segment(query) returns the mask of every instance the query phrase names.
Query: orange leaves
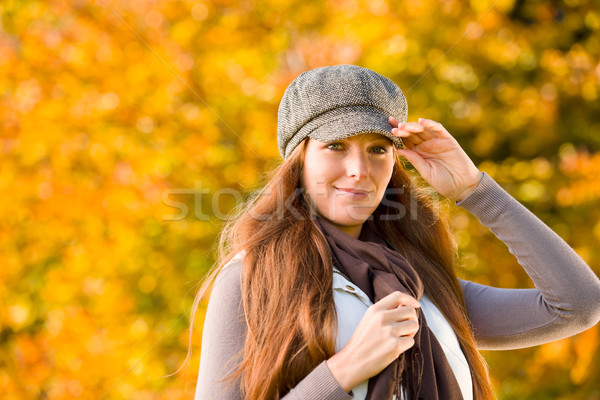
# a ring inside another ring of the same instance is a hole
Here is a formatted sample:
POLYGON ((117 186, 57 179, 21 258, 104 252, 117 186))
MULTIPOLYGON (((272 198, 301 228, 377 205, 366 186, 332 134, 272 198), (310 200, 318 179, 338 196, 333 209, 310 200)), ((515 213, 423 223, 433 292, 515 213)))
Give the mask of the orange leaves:
MULTIPOLYGON (((529 207, 535 208, 597 268, 600 225, 596 207, 600 194, 598 146, 598 49, 596 36, 599 14, 585 1, 567 6, 545 4, 522 10, 519 2, 459 1, 395 3, 383 1, 248 2, 184 0, 177 2, 137 1, 53 1, 3 1, 0 5, 0 331, 0 390, 6 398, 97 399, 112 390, 106 398, 169 399, 192 397, 201 337, 194 336, 194 360, 187 374, 165 377, 179 367, 187 351, 185 315, 193 298, 193 288, 212 261, 213 244, 225 215, 279 158, 275 134, 278 101, 286 86, 304 70, 337 63, 356 63, 392 77, 406 92, 412 121, 421 116, 442 120, 480 166, 529 207), (163 217, 178 212, 164 200, 169 192, 189 210, 183 218, 172 220, 163 217), (530 12, 533 23, 524 24, 520 14, 530 12), (558 149, 564 143, 577 143, 590 151, 568 146, 558 149)), ((461 273, 484 283, 528 285, 504 247, 490 240, 478 224, 466 215, 456 215, 457 245, 463 253, 461 273)), ((584 387, 600 378, 593 360, 598 355, 597 330, 590 330, 557 351, 574 363, 567 379, 584 387)), ((524 355, 511 365, 510 353, 492 365, 492 374, 511 376, 516 393, 525 393, 530 382, 513 372, 522 365, 536 362, 540 371, 562 371, 552 357, 552 346, 542 356, 524 355)), ((549 380, 534 387, 539 397, 568 390, 549 380)))
POLYGON ((576 355, 576 360, 570 374, 572 382, 578 385, 583 383, 590 375, 592 371, 591 367, 595 360, 595 354, 597 354, 598 350, 599 339, 598 326, 595 326, 577 337, 573 342, 574 351, 576 355))
POLYGON ((562 150, 560 168, 570 179, 568 185, 562 188, 557 194, 557 201, 564 206, 577 205, 589 202, 597 202, 600 198, 600 154, 596 154, 592 155, 586 151, 577 152, 573 146, 564 145, 562 150))

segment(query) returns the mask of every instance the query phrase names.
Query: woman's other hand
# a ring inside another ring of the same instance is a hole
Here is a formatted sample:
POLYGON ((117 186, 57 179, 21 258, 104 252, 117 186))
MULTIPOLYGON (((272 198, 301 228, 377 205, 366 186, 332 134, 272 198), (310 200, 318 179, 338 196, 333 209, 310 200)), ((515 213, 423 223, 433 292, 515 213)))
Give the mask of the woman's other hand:
POLYGON ((419 118, 419 122, 409 122, 400 124, 393 116, 388 119, 393 127, 392 134, 401 137, 406 148, 397 150, 399 154, 408 159, 426 181, 439 193, 452 200, 461 201, 474 191, 481 177, 481 172, 463 150, 453 136, 438 122, 426 119, 419 118))
POLYGON ((379 373, 392 362, 402 353, 414 345, 414 336, 419 328, 418 317, 415 309, 420 307, 419 302, 410 295, 396 291, 390 294, 368 308, 352 336, 344 348, 327 361, 327 366, 342 388, 347 392, 362 382, 379 373))

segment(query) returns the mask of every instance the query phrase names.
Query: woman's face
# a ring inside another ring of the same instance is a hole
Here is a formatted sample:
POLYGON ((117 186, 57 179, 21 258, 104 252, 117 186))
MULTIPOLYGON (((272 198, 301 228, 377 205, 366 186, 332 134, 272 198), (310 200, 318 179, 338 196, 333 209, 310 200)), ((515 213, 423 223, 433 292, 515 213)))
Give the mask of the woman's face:
POLYGON ((307 192, 310 200, 316 209, 317 214, 326 219, 343 231, 358 239, 363 224, 378 206, 384 194, 391 177, 395 156, 395 152, 392 142, 386 137, 376 133, 355 135, 351 137, 327 143, 308 138, 304 159, 304 167, 302 175, 302 186, 307 192))

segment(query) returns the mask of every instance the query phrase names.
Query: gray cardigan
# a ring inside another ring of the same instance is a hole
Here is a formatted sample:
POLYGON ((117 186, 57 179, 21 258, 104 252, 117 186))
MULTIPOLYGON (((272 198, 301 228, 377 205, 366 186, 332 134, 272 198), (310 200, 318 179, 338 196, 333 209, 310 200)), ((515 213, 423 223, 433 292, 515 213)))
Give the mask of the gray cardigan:
MULTIPOLYGON (((465 297, 468 315, 473 327, 478 348, 487 350, 514 349, 537 345, 574 335, 595 325, 600 319, 600 280, 571 247, 533 214, 503 189, 485 171, 475 191, 462 201, 455 204, 468 210, 505 243, 532 280, 537 289, 499 289, 459 279, 465 297)), ((210 400, 214 399, 241 400, 239 380, 227 386, 229 382, 216 382, 228 375, 239 358, 234 358, 243 346, 247 329, 243 313, 240 285, 241 261, 236 259, 223 269, 216 278, 210 297, 203 330, 199 377, 196 392, 196 400, 210 400)), ((323 361, 282 399, 339 400, 353 399, 339 385, 323 361)))

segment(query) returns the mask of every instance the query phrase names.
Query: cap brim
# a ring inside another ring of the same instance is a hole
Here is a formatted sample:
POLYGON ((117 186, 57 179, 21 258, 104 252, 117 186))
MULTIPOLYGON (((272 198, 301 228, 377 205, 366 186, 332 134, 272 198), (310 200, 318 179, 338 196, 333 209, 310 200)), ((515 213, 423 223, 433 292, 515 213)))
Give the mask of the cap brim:
POLYGON ((325 121, 320 125, 309 133, 307 137, 324 142, 330 142, 365 133, 378 133, 390 139, 397 149, 405 148, 400 137, 394 136, 391 132, 393 126, 389 123, 388 116, 374 109, 368 110, 357 110, 347 111, 335 118, 331 118, 331 116, 323 116, 325 121))

